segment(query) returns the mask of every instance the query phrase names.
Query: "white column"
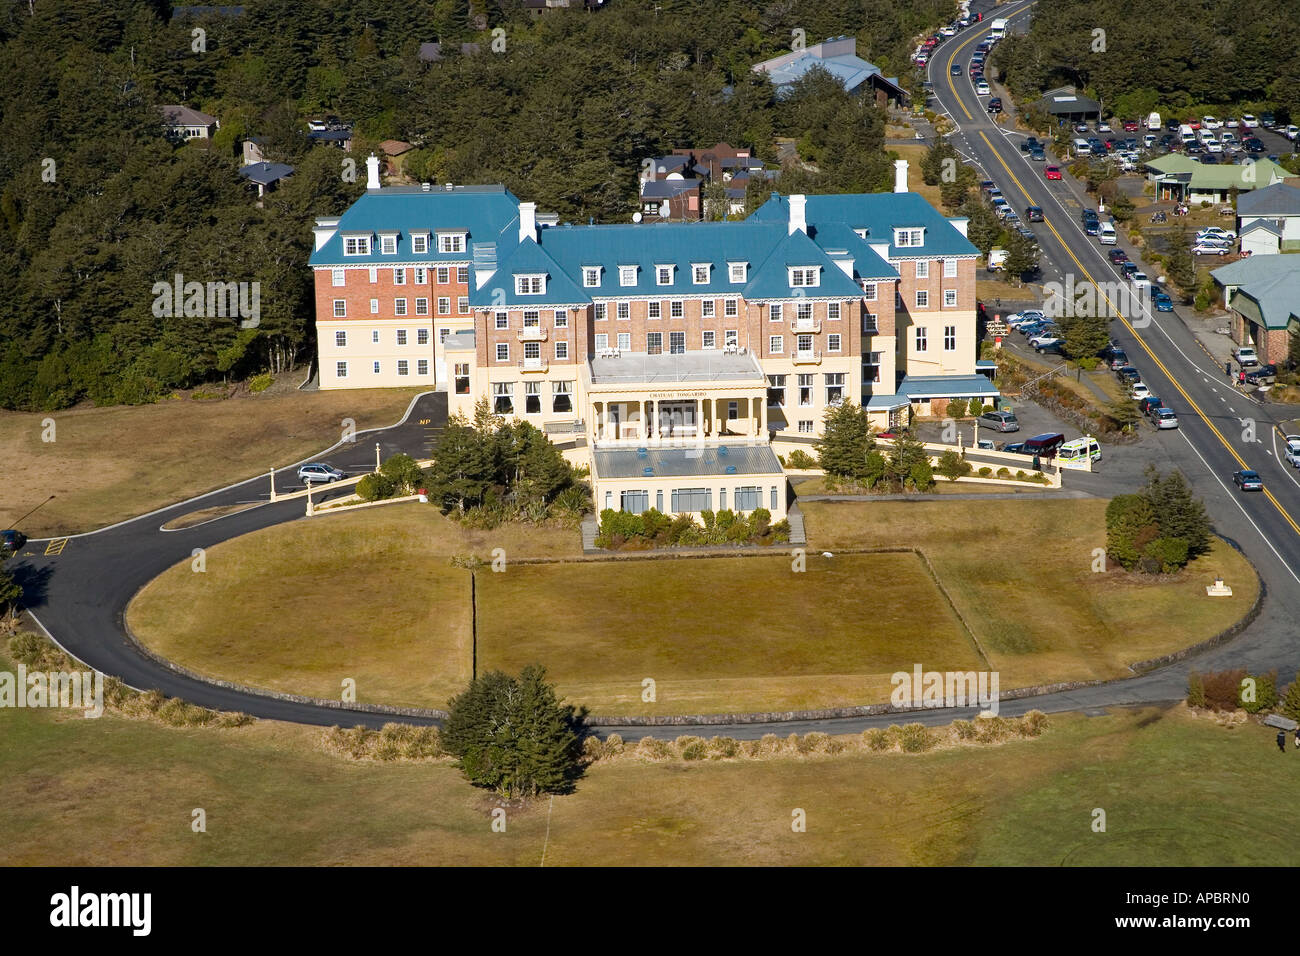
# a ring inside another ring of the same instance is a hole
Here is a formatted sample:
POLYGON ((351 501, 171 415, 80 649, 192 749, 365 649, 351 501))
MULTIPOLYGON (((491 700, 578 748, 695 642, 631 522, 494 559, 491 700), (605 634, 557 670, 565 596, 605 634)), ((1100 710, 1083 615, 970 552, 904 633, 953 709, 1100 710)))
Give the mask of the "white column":
POLYGON ((694 402, 694 414, 695 436, 699 439, 703 434, 702 409, 703 403, 702 399, 697 398, 694 402))

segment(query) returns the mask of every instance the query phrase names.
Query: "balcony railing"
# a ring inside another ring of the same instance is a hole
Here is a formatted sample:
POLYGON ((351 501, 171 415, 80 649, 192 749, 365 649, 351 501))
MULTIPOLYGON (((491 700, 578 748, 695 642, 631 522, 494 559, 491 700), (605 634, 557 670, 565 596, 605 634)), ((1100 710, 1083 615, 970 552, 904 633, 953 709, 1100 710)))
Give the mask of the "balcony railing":
POLYGON ((819 333, 821 329, 821 325, 820 320, 814 318, 794 319, 791 326, 795 332, 808 333, 819 333))
POLYGON ((517 336, 518 340, 522 342, 543 342, 547 341, 548 333, 546 329, 538 327, 526 327, 518 331, 517 336))
POLYGON ((822 360, 822 353, 818 350, 810 349, 808 350, 798 350, 794 353, 793 358, 794 364, 820 364, 822 360))
POLYGON ((548 368, 548 360, 545 358, 524 358, 519 361, 518 365, 521 370, 525 372, 546 372, 548 368))

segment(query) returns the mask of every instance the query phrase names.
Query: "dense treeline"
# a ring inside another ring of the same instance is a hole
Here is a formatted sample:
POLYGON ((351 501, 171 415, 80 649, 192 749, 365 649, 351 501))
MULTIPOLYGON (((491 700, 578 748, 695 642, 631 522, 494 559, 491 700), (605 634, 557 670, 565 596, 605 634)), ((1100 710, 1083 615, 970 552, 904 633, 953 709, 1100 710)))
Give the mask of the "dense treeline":
POLYGON ((1108 113, 1133 119, 1156 108, 1179 117, 1202 107, 1263 110, 1269 108, 1293 117, 1300 114, 1300 66, 1294 54, 1300 47, 1300 0, 1280 0, 1265 4, 1245 4, 1238 0, 1150 0, 1137 6, 1126 0, 1073 0, 1067 3, 1037 4, 1029 33, 1000 43, 996 56, 997 68, 1008 75, 1010 88, 1022 99, 1061 85, 1074 85, 1101 98, 1108 113))
POLYGON ((809 44, 831 35, 857 33, 860 53, 894 75, 904 70, 913 38, 953 15, 952 0, 782 0, 701 4, 675 0, 614 0, 599 12, 558 11, 534 20, 508 0, 475 5, 459 0, 246 0, 244 16, 171 20, 169 4, 153 0, 10 0, 0 8, 0 71, 8 83, 0 118, 0 407, 57 409, 87 398, 98 403, 150 401, 176 387, 290 367, 310 352, 314 308, 308 269, 313 217, 341 212, 364 187, 364 156, 386 138, 414 142, 409 168, 421 180, 500 183, 569 219, 625 219, 635 208, 637 170, 644 157, 677 146, 730 141, 775 160, 774 136, 792 137, 805 163, 789 170, 788 188, 854 191, 889 188, 883 116, 866 97, 848 97, 824 74, 813 74, 786 100, 748 69, 755 60, 788 50, 793 30, 803 30, 809 44), (154 285, 180 273, 190 282, 260 282, 260 322, 253 329, 226 318, 156 315, 154 285), (240 139, 260 136, 268 159, 292 164, 297 172, 259 206, 238 173, 240 139), (175 146, 162 136, 157 106, 179 103, 218 116, 222 125, 210 145, 175 146), (355 122, 355 178, 345 177, 341 151, 307 145, 304 119, 330 113, 355 122), (440 40, 446 56, 435 64, 419 60, 419 43, 440 40), (460 56, 461 42, 477 42, 480 53, 460 56))

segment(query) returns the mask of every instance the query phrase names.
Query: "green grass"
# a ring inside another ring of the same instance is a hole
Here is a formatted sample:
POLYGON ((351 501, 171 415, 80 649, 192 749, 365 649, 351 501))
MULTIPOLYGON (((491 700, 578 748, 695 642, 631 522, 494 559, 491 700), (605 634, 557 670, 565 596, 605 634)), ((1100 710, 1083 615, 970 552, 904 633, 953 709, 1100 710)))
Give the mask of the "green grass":
POLYGON ((322 750, 320 729, 261 722, 238 730, 179 730, 109 715, 95 722, 50 711, 0 710, 5 742, 0 755, 0 865, 538 865, 546 842, 546 865, 1216 865, 1275 864, 1300 857, 1300 832, 1283 824, 1300 780, 1300 759, 1276 753, 1270 731, 1250 724, 1232 731, 1176 711, 1123 712, 1101 718, 1055 717, 1042 738, 912 756, 863 753, 756 761, 650 764, 627 758, 593 766, 572 796, 556 798, 548 829, 548 803, 508 812, 506 833, 491 832, 490 801, 448 765, 355 763, 322 750), (1108 810, 1108 831, 1097 835, 1089 829, 1094 806, 1108 810), (193 809, 206 810, 207 833, 190 832, 193 809), (807 833, 791 832, 791 811, 806 810, 807 833))

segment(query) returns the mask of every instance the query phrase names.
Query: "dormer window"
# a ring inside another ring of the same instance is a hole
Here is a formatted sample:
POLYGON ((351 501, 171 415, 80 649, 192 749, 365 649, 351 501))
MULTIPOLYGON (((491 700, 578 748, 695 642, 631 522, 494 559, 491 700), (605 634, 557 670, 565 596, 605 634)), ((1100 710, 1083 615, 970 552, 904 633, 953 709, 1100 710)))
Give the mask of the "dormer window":
POLYGON ((747 276, 748 262, 729 262, 729 278, 731 283, 741 283, 747 281, 747 276))
POLYGON ((388 255, 394 255, 397 251, 397 237, 395 234, 381 235, 381 254, 388 255))
POLYGON ((619 266, 620 285, 625 287, 630 286, 635 286, 637 283, 637 271, 638 267, 634 265, 619 266))
POLYGON ((370 254, 370 247, 371 239, 367 236, 344 237, 344 255, 349 256, 362 256, 370 254))
POLYGON ((600 286, 601 277, 601 267, 597 266, 585 266, 583 269, 583 281, 584 287, 591 288, 600 286))
POLYGON ((545 292, 545 277, 541 274, 532 274, 528 275, 515 275, 515 292, 519 295, 539 295, 545 292))
POLYGON ((856 228, 853 230, 858 237, 864 240, 866 240, 868 236, 869 230, 866 228, 856 228))
POLYGON ((453 233, 438 233, 438 249, 440 253, 460 253, 464 251, 465 247, 466 234, 461 232, 453 233))
POLYGON ((923 239, 924 229, 919 227, 910 227, 906 228, 897 228, 894 230, 895 238, 894 243, 897 248, 914 248, 923 246, 923 239))
POLYGON ((789 267, 790 286, 795 287, 808 287, 819 286, 820 270, 816 267, 789 267))
POLYGON ((673 281, 675 266, 671 265, 656 265, 656 281, 658 285, 671 285, 673 281))
POLYGON ((428 240, 429 238, 427 234, 415 234, 411 236, 412 246, 412 252, 415 254, 427 254, 428 250, 428 240))
POLYGON ((706 284, 709 282, 711 270, 711 264, 707 263, 693 263, 692 270, 693 283, 697 285, 706 284))

